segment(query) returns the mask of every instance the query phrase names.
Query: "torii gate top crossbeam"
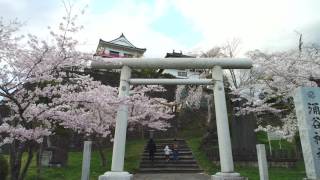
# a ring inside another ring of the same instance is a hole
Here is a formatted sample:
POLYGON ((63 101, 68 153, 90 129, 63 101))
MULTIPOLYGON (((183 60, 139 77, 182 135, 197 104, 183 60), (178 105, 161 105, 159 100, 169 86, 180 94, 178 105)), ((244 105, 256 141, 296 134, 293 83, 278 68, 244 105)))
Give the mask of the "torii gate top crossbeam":
POLYGON ((247 58, 100 58, 100 57, 90 63, 90 67, 96 69, 119 69, 123 67, 123 66, 127 66, 134 69, 141 69, 145 68, 156 69, 207 69, 212 68, 215 66, 219 66, 224 69, 250 69, 252 66, 252 61, 247 58))

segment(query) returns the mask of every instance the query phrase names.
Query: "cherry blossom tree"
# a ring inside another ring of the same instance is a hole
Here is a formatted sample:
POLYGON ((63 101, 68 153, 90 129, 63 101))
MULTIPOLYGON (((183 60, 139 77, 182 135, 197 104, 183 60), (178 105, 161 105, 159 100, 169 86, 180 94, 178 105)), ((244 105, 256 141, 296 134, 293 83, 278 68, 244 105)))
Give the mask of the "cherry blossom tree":
MULTIPOLYGON (((232 58, 236 57, 239 51, 241 42, 240 39, 236 38, 231 39, 233 40, 229 40, 220 46, 216 46, 212 48, 207 51, 197 55, 198 56, 206 58, 232 58)), ((229 81, 231 85, 237 88, 239 83, 238 73, 233 69, 228 69, 228 74, 225 73, 225 74, 229 81)), ((210 75, 211 71, 212 70, 205 70, 203 75, 206 76, 210 75)))
POLYGON ((175 102, 183 108, 188 107, 192 109, 199 109, 202 96, 203 96, 203 87, 201 86, 194 86, 178 85, 176 91, 176 95, 175 102))
POLYGON ((121 103, 126 103, 131 107, 129 124, 140 123, 159 129, 165 129, 169 124, 163 121, 172 118, 163 99, 151 98, 145 95, 146 89, 135 90, 130 98, 121 99, 117 97, 117 88, 106 86, 94 80, 88 75, 81 74, 88 60, 92 60, 92 55, 80 52, 76 49, 78 41, 73 38, 82 27, 76 25, 77 16, 71 15, 71 6, 66 6, 67 13, 58 29, 50 31, 51 37, 50 41, 44 41, 33 35, 17 36, 21 24, 15 21, 9 22, 0 19, 0 99, 11 111, 10 116, 3 119, 0 125, 0 145, 10 144, 10 153, 11 179, 17 180, 24 179, 34 154, 43 138, 53 134, 56 126, 60 126, 71 129, 77 132, 89 135, 94 134, 101 137, 111 135, 111 129, 115 123, 115 116, 117 108, 121 103), (27 162, 22 165, 22 153, 28 151, 27 162))
POLYGON ((258 50, 249 52, 248 55, 254 62, 254 67, 249 71, 242 73, 243 80, 238 88, 233 89, 233 94, 237 94, 239 98, 233 100, 241 100, 245 98, 246 102, 242 107, 238 109, 238 114, 245 114, 253 112, 259 116, 264 114, 271 113, 280 118, 280 124, 276 125, 266 122, 265 123, 262 115, 258 122, 260 125, 258 130, 269 131, 277 131, 282 133, 284 137, 292 139, 297 131, 297 125, 292 96, 295 89, 300 86, 317 86, 317 80, 320 76, 320 63, 319 46, 315 45, 308 45, 301 47, 299 42, 299 49, 296 49, 272 53, 265 53, 258 50))
MULTIPOLYGON (((76 51, 75 46, 78 42, 72 38, 71 34, 76 33, 80 28, 73 23, 77 19, 68 12, 57 32, 51 31, 52 40, 45 42, 33 35, 23 36, 16 36, 19 32, 21 24, 15 21, 6 23, 2 18, 0 24, 0 78, 0 92, 1 100, 10 108, 11 112, 10 117, 4 118, 0 126, 0 144, 10 144, 10 153, 11 179, 24 179, 33 156, 33 152, 37 149, 38 143, 42 142, 43 138, 52 134, 55 125, 59 123, 53 121, 58 112, 51 110, 60 108, 66 105, 57 103, 59 98, 65 98, 60 95, 72 92, 89 91, 96 88, 95 84, 90 77, 67 73, 69 68, 75 66, 82 67, 89 56, 83 53, 76 51), (24 150, 28 152, 27 160, 23 167, 21 161, 24 150), (69 84, 75 83, 79 83, 79 78, 82 84, 74 91, 75 87, 69 84)), ((60 121, 64 120, 61 115, 60 121)))
POLYGON ((165 130, 170 127, 170 123, 166 120, 173 118, 171 107, 172 103, 168 103, 166 99, 153 97, 148 96, 148 93, 158 91, 164 91, 164 88, 160 86, 136 86, 131 92, 129 108, 129 124, 139 123, 143 125, 154 129, 161 130, 165 130))
MULTIPOLYGON (((112 138, 111 130, 115 128, 115 120, 119 104, 127 104, 129 107, 129 127, 138 124, 141 126, 147 126, 154 129, 163 130, 167 130, 165 129, 171 125, 166 121, 173 117, 172 112, 171 112, 166 100, 161 98, 151 98, 146 95, 148 92, 156 90, 160 88, 139 86, 132 89, 130 97, 123 99, 116 98, 118 93, 117 89, 109 86, 105 86, 98 84, 99 86, 89 91, 85 91, 78 93, 70 92, 61 95, 61 98, 55 100, 54 104, 63 104, 63 106, 58 106, 49 110, 55 115, 50 118, 57 120, 63 119, 60 124, 64 127, 71 129, 80 134, 83 134, 90 139, 94 139, 99 151, 102 166, 106 166, 106 157, 102 148, 101 141, 108 136, 111 140, 112 138)), ((78 85, 74 87, 78 89, 78 85)))
MULTIPOLYGON (((257 118, 258 130, 267 131, 275 131, 279 132, 288 139, 292 139, 297 130, 297 125, 294 108, 292 100, 292 93, 294 89, 300 86, 319 86, 319 64, 319 45, 315 44, 309 44, 302 47, 302 36, 300 34, 298 48, 279 52, 267 53, 257 50, 246 53, 253 61, 254 67, 250 70, 233 71, 226 72, 225 77, 229 79, 232 91, 231 96, 233 96, 232 100, 241 102, 239 107, 235 107, 236 115, 241 115, 253 113, 257 118), (280 122, 274 123, 270 122, 266 122, 266 115, 278 116, 280 122)), ((235 39, 223 45, 215 47, 199 56, 204 57, 234 57, 239 49, 239 40, 235 39)), ((208 77, 210 70, 204 72, 208 77)))
MULTIPOLYGON (((233 39, 222 44, 221 46, 216 46, 212 48, 205 52, 197 53, 192 53, 193 55, 197 57, 208 58, 232 58, 236 56, 239 50, 240 40, 236 38, 233 39)), ((202 97, 206 98, 207 100, 208 113, 207 117, 208 117, 207 123, 210 124, 211 119, 212 115, 212 111, 213 95, 211 90, 208 91, 208 87, 200 86, 196 88, 190 88, 189 91, 187 98, 185 98, 185 102, 194 106, 197 110, 200 106, 200 102, 202 97)), ((239 74, 232 69, 229 69, 224 71, 224 76, 227 80, 227 82, 226 83, 225 81, 226 87, 233 86, 233 87, 237 88, 239 83, 242 80, 238 78, 239 74)), ((203 69, 200 71, 201 73, 200 77, 205 78, 211 78, 212 74, 211 69, 203 69)), ((178 89, 177 91, 177 95, 179 95, 179 90, 181 91, 183 89, 178 89)), ((176 96, 178 101, 180 98, 176 96)), ((183 86, 180 86, 180 88, 183 88, 183 86)))

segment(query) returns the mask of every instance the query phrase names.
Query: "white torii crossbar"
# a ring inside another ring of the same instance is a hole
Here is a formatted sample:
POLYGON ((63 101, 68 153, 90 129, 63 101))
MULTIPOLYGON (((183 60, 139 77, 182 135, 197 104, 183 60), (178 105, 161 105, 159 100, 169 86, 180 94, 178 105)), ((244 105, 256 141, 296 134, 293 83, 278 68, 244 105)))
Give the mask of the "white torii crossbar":
MULTIPOLYGON (((97 69, 121 69, 119 92, 119 97, 129 96, 129 92, 130 84, 183 84, 210 85, 215 84, 213 89, 216 117, 219 151, 221 171, 212 176, 212 180, 240 180, 245 179, 238 173, 234 172, 234 168, 230 136, 223 80, 223 73, 222 69, 249 69, 252 67, 252 63, 250 59, 243 58, 239 59, 233 58, 142 58, 109 58, 105 59, 101 58, 97 58, 97 60, 90 63, 90 68, 97 69), (212 69, 212 79, 139 79, 131 79, 131 69, 145 69, 143 68, 156 69, 212 69)), ((117 113, 114 140, 112 162, 111 170, 100 176, 98 180, 111 180, 122 179, 127 180, 131 179, 132 175, 123 171, 125 148, 128 114, 128 107, 125 105, 121 105, 117 113)))
POLYGON ((250 69, 253 63, 249 59, 245 58, 239 58, 235 59, 231 58, 98 58, 97 61, 91 61, 90 67, 96 69, 120 69, 124 66, 127 66, 133 69, 142 69, 146 68, 153 69, 210 69, 215 66, 219 66, 223 69, 250 69))
POLYGON ((150 85, 213 85, 214 83, 215 82, 211 79, 143 79, 137 78, 139 79, 130 79, 129 82, 131 84, 150 85))

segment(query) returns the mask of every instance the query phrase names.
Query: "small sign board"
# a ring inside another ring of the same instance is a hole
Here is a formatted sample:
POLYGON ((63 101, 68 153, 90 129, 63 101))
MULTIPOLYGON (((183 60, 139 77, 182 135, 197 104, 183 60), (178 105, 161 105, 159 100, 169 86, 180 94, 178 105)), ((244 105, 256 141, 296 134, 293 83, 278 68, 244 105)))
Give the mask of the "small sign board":
POLYGON ((268 138, 269 141, 274 140, 279 140, 283 139, 283 136, 281 132, 275 131, 269 131, 267 132, 268 138))
POLYGON ((303 153, 307 177, 309 179, 320 179, 320 88, 312 87, 300 87, 295 90, 294 100, 296 112, 298 123, 299 131, 303 153))
POLYGON ((283 136, 281 132, 277 131, 268 131, 267 133, 269 145, 269 151, 272 156, 272 150, 271 141, 279 141, 279 145, 280 149, 282 149, 281 142, 281 141, 283 138, 283 136))

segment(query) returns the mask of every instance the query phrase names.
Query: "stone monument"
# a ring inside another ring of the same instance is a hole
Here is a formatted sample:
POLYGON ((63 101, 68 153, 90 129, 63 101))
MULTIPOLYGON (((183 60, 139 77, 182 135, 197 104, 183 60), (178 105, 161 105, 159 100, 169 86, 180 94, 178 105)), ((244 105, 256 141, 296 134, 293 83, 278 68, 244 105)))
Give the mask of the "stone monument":
MULTIPOLYGON (((240 156, 247 157, 249 153, 250 154, 255 153, 256 149, 256 135, 255 131, 256 127, 256 120, 253 114, 250 114, 246 115, 234 116, 234 120, 233 118, 231 122, 232 145, 233 151, 237 152, 238 156, 240 156)), ((237 161, 239 157, 234 157, 236 162, 237 161)), ((242 159, 244 158, 239 158, 242 159)))
POLYGON ((41 166, 45 166, 46 167, 50 166, 50 164, 52 156, 52 151, 43 151, 41 154, 41 166))
POLYGON ((320 88, 310 87, 300 87, 296 89, 294 99, 295 106, 298 123, 301 142, 307 177, 306 180, 320 180, 320 88))

